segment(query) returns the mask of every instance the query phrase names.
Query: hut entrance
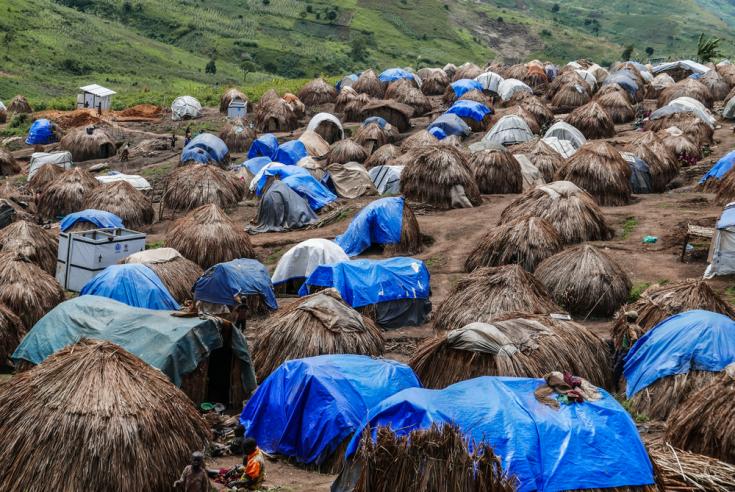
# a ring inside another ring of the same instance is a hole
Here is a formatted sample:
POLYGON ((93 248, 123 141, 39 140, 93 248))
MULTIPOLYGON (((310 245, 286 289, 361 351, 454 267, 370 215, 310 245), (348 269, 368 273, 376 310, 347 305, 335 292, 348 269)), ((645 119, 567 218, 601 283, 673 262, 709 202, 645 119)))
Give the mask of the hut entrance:
POLYGON ((105 143, 99 146, 99 158, 108 158, 112 157, 116 155, 116 147, 111 143, 105 143))
POLYGON ((210 355, 208 369, 207 401, 212 402, 219 402, 228 405, 230 402, 230 384, 232 369, 232 364, 233 352, 228 342, 222 347, 213 351, 210 355))

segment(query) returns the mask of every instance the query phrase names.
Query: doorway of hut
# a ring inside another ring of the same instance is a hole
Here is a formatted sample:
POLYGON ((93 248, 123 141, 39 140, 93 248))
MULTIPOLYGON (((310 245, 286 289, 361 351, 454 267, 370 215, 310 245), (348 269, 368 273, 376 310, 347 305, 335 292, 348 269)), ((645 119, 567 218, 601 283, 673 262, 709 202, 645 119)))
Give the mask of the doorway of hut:
POLYGON ((231 347, 231 326, 223 326, 221 330, 223 341, 222 347, 218 348, 211 352, 208 365, 208 372, 207 401, 214 403, 221 403, 228 407, 232 403, 230 394, 233 359, 233 351, 231 347))

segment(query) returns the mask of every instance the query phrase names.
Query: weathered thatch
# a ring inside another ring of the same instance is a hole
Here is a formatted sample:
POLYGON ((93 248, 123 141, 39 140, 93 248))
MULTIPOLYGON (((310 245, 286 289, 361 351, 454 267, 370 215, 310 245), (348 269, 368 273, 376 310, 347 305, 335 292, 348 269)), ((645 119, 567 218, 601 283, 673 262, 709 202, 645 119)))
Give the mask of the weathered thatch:
POLYGON ((337 95, 337 89, 320 77, 309 82, 299 91, 298 98, 308 107, 335 102, 337 95))
POLYGON ((351 122, 359 122, 364 121, 363 110, 366 105, 374 101, 371 97, 366 94, 358 94, 349 101, 344 107, 344 121, 351 122))
MULTIPOLYGON (((672 128, 679 130, 697 146, 702 146, 713 143, 714 129, 695 116, 689 113, 676 113, 665 117, 650 121, 646 124, 646 128, 655 131, 663 131, 672 128)), ((668 133, 677 134, 678 132, 671 130, 668 133)))
POLYGON ((360 126, 355 134, 354 139, 355 142, 365 148, 368 155, 372 155, 375 150, 388 144, 393 141, 397 136, 397 132, 391 132, 387 124, 385 128, 381 128, 378 123, 368 123, 370 124, 360 126))
POLYGON ((668 148, 670 152, 677 156, 677 159, 681 165, 687 166, 695 163, 703 157, 701 146, 694 140, 677 127, 670 127, 656 132, 657 136, 662 140, 664 146, 668 148))
POLYGON ((185 258, 172 248, 160 248, 153 250, 148 250, 134 254, 124 259, 121 263, 141 263, 153 270, 170 293, 180 304, 192 298, 192 288, 196 281, 203 273, 203 269, 198 265, 190 260, 185 258))
POLYGON ((434 69, 422 76, 422 82, 421 91, 427 96, 443 94, 450 82, 448 75, 442 69, 434 69))
POLYGON ((363 163, 370 156, 363 146, 351 139, 344 139, 334 143, 330 146, 330 150, 327 156, 327 164, 337 163, 344 164, 351 162, 363 163))
POLYGON ((362 114, 364 118, 373 116, 377 116, 382 118, 396 128, 401 132, 406 132, 411 128, 410 119, 413 115, 414 111, 412 107, 407 105, 390 100, 376 100, 365 104, 362 108, 362 114))
POLYGON ((20 220, 11 224, 0 230, 0 251, 16 254, 34 263, 49 274, 55 276, 57 259, 58 240, 39 225, 24 220, 20 220))
POLYGON ((199 207, 206 204, 213 204, 221 208, 229 208, 234 206, 244 197, 244 184, 233 173, 223 170, 216 166, 204 165, 191 165, 177 168, 166 177, 165 187, 161 200, 164 207, 174 210, 185 211, 199 207))
POLYGON ((283 95, 282 99, 293 112, 297 119, 305 118, 306 114, 306 107, 302 101, 295 95, 287 92, 283 95))
POLYGON ((480 151, 472 154, 469 160, 469 164, 480 192, 484 194, 497 194, 522 193, 523 181, 520 164, 510 152, 504 148, 500 147, 480 151))
POLYGON ((627 299, 632 283, 622 267, 603 251, 591 245, 584 244, 563 251, 542 261, 535 270, 535 276, 546 288, 557 303, 575 314, 586 317, 590 315, 604 317, 612 315, 627 299))
POLYGON ((478 90, 474 89, 464 93, 461 97, 460 97, 455 100, 468 100, 478 102, 487 106, 491 107, 492 103, 490 97, 487 96, 482 92, 478 90))
POLYGON ((282 99, 278 94, 275 89, 270 89, 264 93, 261 97, 258 103, 259 105, 263 105, 268 104, 282 99))
POLYGON ((457 68, 452 78, 452 81, 457 81, 463 79, 473 79, 482 74, 483 73, 482 69, 473 63, 467 62, 457 68))
POLYGON ((84 208, 108 211, 120 217, 127 228, 135 229, 153 223, 155 214, 151 200, 141 192, 125 181, 117 181, 108 184, 104 184, 94 189, 86 196, 84 208))
POLYGON ((735 201, 735 173, 730 169, 717 184, 716 180, 707 180, 710 181, 714 181, 717 191, 715 202, 719 205, 726 205, 734 201, 735 201))
POLYGON ((72 168, 65 171, 57 178, 44 188, 38 200, 37 207, 38 213, 43 217, 51 219, 84 209, 84 202, 89 193, 100 184, 88 171, 81 168, 72 168))
POLYGON ((614 147, 605 141, 592 141, 585 144, 567 161, 565 165, 557 174, 556 179, 571 181, 594 197, 598 204, 609 206, 617 206, 629 204, 631 197, 630 179, 631 171, 628 164, 614 147))
POLYGON ((408 203, 404 203, 402 214, 401 235, 399 243, 394 244, 390 244, 385 247, 385 252, 390 256, 411 256, 420 252, 422 248, 422 237, 419 225, 415 215, 408 203))
POLYGON ((494 453, 492 448, 486 441, 469 443, 458 428, 446 425, 440 428, 434 425, 427 430, 415 430, 404 436, 396 436, 394 430, 384 427, 377 429, 376 443, 372 439, 370 429, 365 430, 353 460, 360 472, 353 492, 412 492, 418 490, 452 492, 482 491, 487 492, 511 492, 516 489, 514 480, 503 471, 499 459, 494 453))
POLYGON ((385 144, 374 151, 364 164, 367 169, 378 166, 387 165, 391 163, 402 154, 401 150, 396 146, 392 144, 385 144))
POLYGON ((527 96, 520 100, 520 106, 524 108, 529 113, 534 116, 537 122, 541 127, 545 127, 554 123, 554 115, 550 108, 540 99, 534 96, 527 96))
POLYGON ((226 91, 223 94, 220 98, 220 104, 219 109, 220 113, 225 114, 228 112, 228 108, 230 104, 233 100, 239 99, 247 103, 248 99, 246 95, 238 89, 234 88, 231 88, 226 91))
POLYGON ((721 76, 731 87, 735 86, 735 65, 729 64, 721 65, 716 67, 717 71, 721 76))
POLYGON ((26 332, 26 329, 21 319, 6 306, 0 302, 0 366, 4 366, 8 364, 10 357, 20 343, 26 332))
POLYGON ((519 79, 533 89, 534 94, 541 95, 545 93, 549 81, 547 76, 543 67, 533 66, 527 67, 525 72, 519 79))
POLYGON ((185 465, 189 464, 192 451, 203 450, 210 437, 209 428, 189 399, 160 372, 115 344, 103 341, 83 340, 61 350, 34 368, 15 376, 0 392, 0 408, 4 417, 0 451, 0 461, 6 464, 0 483, 2 490, 39 490, 50 486, 55 490, 128 490, 169 491, 185 465), (46 453, 38 454, 39 445, 46 453))
POLYGON ((45 188, 48 185, 60 176, 64 171, 64 169, 53 164, 45 164, 38 169, 28 182, 29 188, 38 193, 42 192, 45 188))
POLYGON ((19 173, 21 169, 20 165, 16 161, 13 154, 1 147, 0 148, 0 176, 10 176, 19 173))
POLYGON ((434 329, 438 331, 447 331, 461 328, 469 323, 478 322, 488 323, 503 313, 519 311, 535 314, 563 313, 563 309, 556 305, 542 284, 532 275, 516 264, 496 267, 480 268, 460 279, 443 302, 439 306, 435 314, 434 329))
POLYGON ((358 93, 365 94, 373 98, 382 99, 384 95, 385 90, 376 73, 371 69, 370 69, 363 72, 351 87, 358 93))
POLYGON ((590 95, 580 83, 570 83, 562 86, 556 92, 551 100, 551 104, 555 112, 560 113, 566 113, 571 111, 590 102, 590 95))
POLYGON ((622 95, 628 103, 632 103, 628 92, 624 89, 617 83, 611 83, 601 86, 595 93, 592 99, 597 101, 604 96, 606 96, 612 93, 622 95))
POLYGON ((664 145, 662 140, 657 137, 655 133, 650 131, 641 133, 632 140, 626 145, 625 150, 633 154, 644 161, 648 165, 651 177, 652 187, 652 191, 657 192, 663 192, 670 181, 676 177, 679 173, 679 162, 675 155, 664 145))
POLYGON ((669 491, 694 492, 700 491, 715 492, 729 492, 735 489, 735 464, 728 463, 702 455, 675 448, 662 440, 652 443, 647 443, 647 447, 651 461, 655 464, 657 477, 660 484, 660 490, 669 491))
POLYGON ((470 324, 453 333, 451 337, 445 332, 428 339, 417 348, 409 363, 425 388, 442 388, 460 381, 482 376, 499 376, 539 378, 561 367, 592 382, 596 386, 611 387, 610 354, 605 343, 582 325, 567 320, 556 320, 547 315, 514 312, 500 315, 490 322, 499 350, 495 352, 467 349, 462 343, 462 332, 472 333, 473 329, 483 329, 479 323, 470 324))
POLYGON ((54 277, 27 259, 20 256, 17 252, 3 251, 0 255, 0 303, 6 306, 20 318, 27 330, 56 305, 64 300, 64 291, 54 277))
POLYGON ((661 107, 666 105, 670 102, 680 97, 689 97, 698 100, 708 108, 711 108, 713 103, 713 97, 709 89, 700 81, 690 78, 685 78, 674 85, 663 90, 658 97, 658 106, 661 107))
MULTIPOLYGON (((345 86, 340 89, 340 91, 335 100, 334 113, 342 113, 349 102, 350 103, 358 94, 353 88, 349 86, 345 86)), ((369 95, 365 97, 369 99, 369 95)))
POLYGON ((720 374, 715 372, 691 370, 687 373, 674 375, 661 378, 637 393, 629 401, 631 410, 654 420, 666 420, 672 411, 680 407, 687 398, 694 392, 718 379, 720 374))
POLYGON ((582 106, 577 108, 567 116, 566 122, 580 130, 587 139, 609 138, 615 135, 615 127, 613 121, 606 111, 596 102, 592 101, 582 106))
POLYGON ((440 141, 431 133, 424 129, 412 134, 402 140, 400 147, 400 150, 405 153, 414 150, 419 151, 428 146, 438 144, 440 141))
POLYGON ((239 153, 246 152, 252 143, 257 137, 256 131, 243 121, 238 119, 233 121, 228 121, 219 133, 219 138, 222 139, 227 146, 230 153, 239 153))
POLYGON ((662 285, 656 284, 646 289, 637 301, 623 307, 617 314, 611 332, 614 348, 619 351, 627 349, 641 336, 666 318, 689 310, 700 309, 719 313, 735 319, 735 310, 708 286, 706 282, 700 279, 692 279, 662 285), (625 312, 636 312, 635 326, 631 327, 627 322, 625 312))
POLYGON ((216 264, 240 258, 255 258, 255 254, 248 235, 242 226, 237 226, 217 205, 209 204, 197 208, 175 222, 173 226, 168 230, 165 241, 166 245, 178 251, 183 256, 196 263, 205 269, 216 264))
POLYGON ((573 69, 568 71, 564 71, 557 76, 552 82, 548 84, 547 91, 547 99, 553 99, 557 92, 564 86, 578 84, 583 88, 588 95, 591 95, 592 91, 588 83, 578 74, 573 69))
POLYGON ((562 156, 542 140, 538 140, 529 151, 523 152, 531 162, 542 174, 546 182, 551 182, 557 171, 563 167, 565 161, 562 156))
POLYGON ((561 237, 554 227, 541 217, 525 216, 494 228, 481 238, 465 262, 465 271, 470 272, 478 268, 499 266, 509 264, 518 264, 528 271, 532 273, 538 263, 562 250, 564 244, 561 237))
POLYGON ((711 70, 699 79, 699 80, 710 92, 714 101, 724 101, 730 90, 730 85, 718 74, 716 70, 711 70))
POLYGON ((411 152, 410 160, 403 170, 401 177, 401 191, 407 199, 420 202, 424 202, 441 209, 473 207, 481 204, 482 200, 478 187, 472 172, 462 151, 453 146, 445 145, 432 145, 411 152))
POLYGON ((413 108, 414 115, 419 116, 426 114, 432 110, 432 104, 425 94, 407 79, 401 79, 389 85, 386 91, 385 99, 392 99, 399 103, 407 105, 413 108))
POLYGON ((32 108, 25 97, 21 95, 16 95, 11 101, 7 107, 8 113, 25 114, 29 114, 33 112, 32 108))
POLYGON ((105 159, 116 155, 117 149, 116 145, 110 133, 103 128, 86 127, 88 128, 76 128, 65 135, 61 140, 59 144, 60 148, 71 152, 73 160, 77 162, 96 159, 105 159))
POLYGON ((598 240, 607 240, 613 237, 613 231, 608 225, 604 215, 599 207, 591 196, 569 181, 557 181, 528 191, 508 205, 501 214, 500 223, 508 222, 526 214, 542 218, 548 221, 559 233, 563 241, 567 244, 598 240))
POLYGON ((269 99, 265 102, 261 101, 256 107, 255 116, 256 127, 259 132, 289 132, 295 130, 298 126, 298 118, 292 107, 286 101, 280 99, 269 99))
POLYGON ((382 333, 376 324, 369 318, 363 316, 345 303, 335 289, 327 289, 303 298, 276 313, 255 339, 253 347, 253 362, 257 372, 258 380, 262 381, 284 362, 289 360, 326 354, 356 354, 374 356, 382 356, 384 349, 384 341, 382 333))
POLYGON ((596 96, 594 100, 602 107, 612 121, 616 124, 626 123, 635 119, 635 110, 629 101, 625 92, 615 91, 611 91, 604 95, 599 97, 596 96))

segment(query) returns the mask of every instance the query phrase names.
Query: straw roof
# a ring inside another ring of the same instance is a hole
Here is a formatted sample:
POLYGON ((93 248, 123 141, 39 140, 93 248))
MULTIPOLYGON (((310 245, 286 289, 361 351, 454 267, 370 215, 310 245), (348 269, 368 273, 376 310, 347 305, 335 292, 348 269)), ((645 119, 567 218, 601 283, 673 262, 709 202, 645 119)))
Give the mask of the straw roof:
POLYGON ((388 165, 402 154, 400 148, 392 144, 385 144, 376 149, 364 163, 366 169, 370 169, 370 168, 384 165, 388 165))
POLYGON ((554 108, 554 112, 565 113, 571 111, 576 108, 584 105, 591 101, 590 96, 581 84, 577 83, 569 83, 561 86, 555 93, 551 100, 551 104, 554 108))
POLYGON ((30 179, 28 182, 29 187, 36 192, 42 192, 48 184, 52 182, 64 172, 64 169, 53 164, 43 164, 30 179))
POLYGON ((360 126, 357 130, 354 137, 354 141, 365 148, 368 154, 371 155, 374 151, 383 146, 394 141, 398 136, 394 128, 390 127, 381 128, 378 123, 372 123, 360 126))
POLYGON ((539 378, 561 367, 588 380, 597 386, 610 387, 612 382, 610 367, 610 355, 605 342, 582 325, 571 321, 553 319, 547 315, 512 312, 498 316, 488 324, 495 329, 491 331, 482 330, 488 325, 472 323, 452 333, 444 332, 425 340, 417 349, 409 363, 425 388, 442 388, 460 381, 482 376, 502 376, 539 378), (475 350, 468 348, 462 337, 462 333, 473 333, 474 330, 486 332, 486 336, 494 335, 492 342, 503 348, 494 353, 479 348, 475 350))
POLYGON ((221 95, 220 100, 220 104, 219 109, 220 113, 225 114, 228 112, 228 108, 231 102, 236 99, 240 99, 247 103, 248 99, 246 95, 238 89, 234 88, 230 88, 221 95))
POLYGON ((731 168, 718 183, 717 180, 707 180, 714 182, 712 186, 716 186, 717 194, 715 199, 715 203, 723 206, 735 201, 735 173, 733 173, 731 168))
POLYGON ((677 160, 683 164, 688 165, 693 161, 698 161, 703 157, 702 150, 696 141, 676 127, 672 127, 656 132, 657 136, 662 140, 664 146, 668 148, 670 152, 677 156, 677 160))
POLYGON ((648 165, 651 176, 652 186, 654 192, 663 192, 670 181, 678 175, 680 167, 678 159, 655 133, 651 131, 647 131, 638 134, 626 145, 625 150, 632 153, 637 157, 641 159, 648 165))
POLYGON ((391 82, 387 87, 383 99, 391 99, 396 101, 413 107, 415 115, 422 115, 432 110, 431 103, 421 90, 416 87, 415 82, 404 78, 391 82))
POLYGON ((335 100, 334 113, 342 113, 346 105, 354 99, 358 94, 352 87, 348 86, 343 86, 340 90, 335 100))
POLYGON ((141 192, 125 181, 118 181, 101 185, 90 192, 86 198, 84 208, 108 211, 120 217, 127 228, 135 229, 153 223, 155 214, 151 200, 141 192))
POLYGON ((182 256, 175 250, 171 248, 161 248, 153 250, 147 250, 130 256, 122 260, 121 263, 141 263, 151 269, 158 277, 177 302, 181 304, 188 300, 192 299, 192 287, 204 271, 199 265, 182 256))
POLYGON ((168 231, 165 239, 166 245, 179 251, 181 255, 196 263, 205 269, 216 264, 240 258, 255 258, 255 254, 248 235, 242 226, 238 226, 217 206, 213 204, 207 204, 196 209, 176 221, 168 231))
POLYGON ((426 96, 437 95, 442 95, 450 83, 448 75, 442 69, 435 69, 421 76, 422 82, 421 90, 426 96))
POLYGON ((0 297, 0 303, 6 306, 20 318, 27 330, 56 305, 64 300, 64 291, 54 277, 29 260, 22 257, 17 252, 3 251, 0 255, 0 297))
POLYGON ((245 184, 234 174, 216 166, 204 165, 190 165, 174 169, 165 179, 165 185, 163 195, 161 199, 163 206, 169 209, 185 211, 199 207, 206 204, 213 204, 221 208, 229 208, 234 206, 244 197, 245 184))
POLYGON ((609 206, 617 206, 629 204, 631 197, 630 177, 631 171, 628 164, 614 147, 605 141, 592 141, 585 144, 567 161, 565 165, 557 174, 556 179, 571 181, 594 197, 598 204, 609 206))
POLYGON ((611 91, 594 99, 604 110, 612 121, 616 124, 626 123, 635 120, 635 110, 629 101, 625 92, 615 91, 611 91))
POLYGON ((21 169, 20 165, 16 161, 12 153, 5 149, 0 146, 0 175, 5 176, 10 176, 19 173, 21 169))
POLYGON ((538 134, 542 131, 540 125, 535 116, 528 111, 521 105, 518 105, 513 107, 504 113, 504 116, 509 115, 513 115, 518 116, 524 120, 530 130, 532 134, 538 134))
POLYGON ((365 104, 362 108, 362 113, 365 118, 372 116, 377 116, 382 118, 393 126, 400 132, 406 132, 411 128, 410 119, 414 115, 414 110, 411 106, 390 100, 376 100, 365 104))
POLYGON ((569 70, 567 71, 563 71, 547 86, 547 98, 552 99, 561 88, 568 85, 579 84, 589 96, 592 92, 590 85, 578 74, 573 70, 569 70))
POLYGON ((725 100, 730 90, 730 86, 727 81, 714 70, 711 70, 699 79, 699 80, 710 92, 714 101, 720 101, 725 100))
POLYGON ((512 202, 502 211, 499 223, 505 223, 523 215, 528 214, 545 219, 557 230, 565 244, 579 243, 584 241, 607 240, 613 238, 613 230, 609 227, 602 211, 591 196, 572 183, 565 181, 557 181, 528 191, 512 202))
POLYGON ((580 130, 584 136, 588 139, 608 138, 615 135, 615 129, 613 121, 606 111, 598 102, 592 101, 582 106, 577 108, 567 116, 566 122, 580 130))
POLYGON ((520 100, 520 106, 524 108, 529 113, 534 116, 535 119, 540 126, 545 127, 554 123, 554 115, 550 108, 538 97, 527 95, 520 100))
POLYGON ((658 106, 661 107, 666 105, 670 102, 680 97, 689 97, 698 100, 708 108, 711 108, 713 103, 713 96, 707 86, 697 80, 689 78, 685 78, 674 85, 666 88, 662 90, 658 98, 658 106))
POLYGON ((25 97, 21 95, 16 95, 11 101, 7 108, 8 112, 11 113, 23 114, 32 113, 33 111, 30 105, 25 97))
POLYGON ((401 236, 399 243, 390 244, 385 246, 385 251, 388 256, 409 256, 419 253, 422 249, 422 237, 419 225, 415 215, 409 204, 404 202, 402 214, 401 236))
POLYGON ((400 149, 403 153, 413 150, 419 151, 428 146, 439 144, 440 142, 436 137, 427 130, 423 129, 408 136, 401 141, 400 149))
POLYGON ((189 399, 160 372, 111 342, 83 340, 61 350, 31 370, 17 375, 5 385, 0 395, 0 408, 4 417, 0 451, 0 461, 6 465, 0 483, 2 490, 37 490, 50 486, 55 490, 132 490, 169 491, 194 450, 203 450, 210 436, 207 425, 189 399))
POLYGON ((227 146, 230 153, 239 153, 246 152, 252 143, 257 137, 257 132, 243 121, 238 119, 233 121, 228 121, 219 133, 219 137, 227 146))
POLYGON ((503 313, 522 311, 534 314, 546 314, 564 312, 554 302, 542 284, 532 275, 518 265, 503 265, 505 266, 480 268, 460 279, 443 302, 439 306, 435 313, 434 330, 439 331, 447 331, 461 328, 469 323, 478 322, 488 323, 503 313))
POLYGON ((624 89, 617 83, 611 83, 601 86, 595 93, 592 99, 597 101, 604 96, 611 94, 619 94, 623 96, 628 103, 632 103, 628 92, 624 89))
POLYGON ((344 139, 334 143, 330 146, 330 150, 327 156, 327 164, 337 163, 344 164, 351 162, 363 163, 368 158, 369 154, 363 146, 351 139, 344 139))
POLYGON ((681 407, 688 397, 694 392, 711 383, 719 378, 720 373, 706 371, 690 370, 689 372, 661 378, 637 393, 629 401, 630 409, 637 413, 644 415, 653 420, 666 420, 672 411, 681 407))
POLYGON ((537 266, 534 275, 545 287, 558 304, 568 309, 571 313, 583 316, 611 316, 626 300, 633 283, 621 266, 602 250, 587 244, 583 244, 560 252, 544 260, 537 266))
MULTIPOLYGON (((565 162, 563 157, 557 152, 542 140, 538 140, 528 151, 520 152, 526 155, 530 161, 542 174, 546 182, 551 182, 557 171, 563 167, 565 162)), ((519 153, 514 150, 514 153, 519 153)))
POLYGON ((26 332, 26 329, 21 319, 6 306, 0 302, 0 365, 7 365, 10 357, 22 340, 26 332))
POLYGON ((520 78, 514 76, 511 78, 517 78, 532 88, 535 94, 542 94, 546 91, 547 85, 549 81, 547 76, 543 67, 532 66, 528 67, 524 67, 526 72, 522 74, 520 78))
POLYGON ((481 238, 465 262, 465 271, 469 272, 482 267, 491 267, 509 264, 518 264, 528 271, 532 273, 538 263, 562 250, 564 244, 560 235, 549 222, 541 218, 527 215, 493 228, 481 238))
MULTIPOLYGON (((654 131, 663 131, 672 128, 683 132, 686 137, 690 139, 693 144, 700 147, 713 142, 714 129, 697 117, 690 113, 676 113, 651 121, 646 124, 647 129, 654 131)), ((678 133, 677 131, 669 130, 669 133, 678 133)))
POLYGON ((458 67, 453 76, 452 79, 453 82, 463 79, 474 79, 483 73, 482 69, 476 65, 468 62, 458 67))
POLYGON ((63 216, 83 209, 85 200, 89 193, 100 184, 89 172, 81 168, 72 168, 65 171, 43 189, 37 203, 38 214, 46 218, 52 218, 63 216))
POLYGON ((492 106, 491 102, 491 98, 487 96, 482 92, 476 89, 474 89, 464 93, 461 97, 457 98, 451 98, 450 102, 456 100, 468 100, 478 102, 487 106, 490 107, 492 106))
POLYGON ((298 98, 308 107, 335 102, 337 95, 337 91, 335 87, 327 82, 322 78, 317 78, 304 85, 298 94, 298 98))
POLYGON ((364 120, 363 113, 364 107, 376 100, 365 94, 361 93, 352 98, 349 102, 346 103, 343 110, 344 114, 344 121, 353 121, 355 122, 364 120))
POLYGON ((480 205, 482 201, 477 184, 463 152, 453 146, 445 145, 431 145, 421 149, 416 149, 411 152, 411 159, 402 171, 400 188, 405 197, 410 200, 427 203, 438 208, 446 209, 460 207, 468 207, 480 205), (465 195, 458 204, 457 196, 460 187, 465 195))
POLYGON ((675 448, 661 439, 651 443, 647 443, 647 448, 651 461, 655 464, 659 482, 663 490, 676 490, 690 492, 699 491, 722 492, 728 492, 735 489, 735 465, 702 455, 675 448))
POLYGON ((327 354, 356 354, 374 356, 382 356, 384 349, 384 340, 380 328, 369 318, 363 316, 345 303, 335 289, 327 289, 302 298, 276 313, 255 339, 253 346, 253 362, 257 372, 258 380, 263 380, 284 362, 288 360, 327 354))
POLYGON ((59 143, 59 147, 70 152, 74 161, 77 162, 98 159, 105 159, 116 155, 117 149, 115 142, 110 133, 104 129, 92 127, 78 128, 72 130, 63 137, 59 143))
POLYGON ((385 90, 377 75, 374 70, 370 69, 363 72, 358 78, 352 86, 352 88, 358 93, 365 94, 373 98, 382 99, 385 90))
POLYGON ((261 98, 261 102, 257 105, 255 113, 255 121, 257 130, 261 132, 289 132, 298 128, 298 117, 291 105, 280 98, 276 99, 269 98, 264 103, 261 98))
POLYGON ((57 260, 58 240, 42 227, 29 221, 21 220, 11 224, 0 230, 0 251, 16 254, 32 262, 51 275, 55 275, 57 260))
POLYGON ((486 194, 497 194, 520 193, 523 187, 523 178, 520 164, 510 152, 504 148, 494 148, 480 151, 472 154, 469 160, 469 165, 481 193, 486 194))

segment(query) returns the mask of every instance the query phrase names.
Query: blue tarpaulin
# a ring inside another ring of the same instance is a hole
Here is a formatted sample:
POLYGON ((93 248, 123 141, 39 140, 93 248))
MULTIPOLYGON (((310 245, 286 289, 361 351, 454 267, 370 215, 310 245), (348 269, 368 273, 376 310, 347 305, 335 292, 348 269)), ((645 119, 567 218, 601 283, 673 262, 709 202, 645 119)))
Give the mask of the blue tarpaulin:
POLYGON ((468 92, 475 90, 482 91, 483 89, 482 84, 476 80, 470 79, 461 79, 450 84, 457 98, 461 97, 468 92))
POLYGON ((292 140, 279 146, 275 160, 277 162, 289 165, 295 165, 300 160, 308 155, 307 149, 300 140, 292 140))
POLYGON ((638 90, 638 85, 633 75, 628 70, 618 70, 618 71, 611 73, 603 80, 602 85, 606 85, 614 83, 618 85, 628 92, 631 96, 635 96, 638 90))
POLYGON ((268 157, 262 156, 249 159, 242 163, 242 166, 248 169, 249 172, 254 176, 258 174, 264 167, 273 161, 268 157))
POLYGON ((454 114, 463 118, 470 118, 476 121, 482 121, 488 114, 492 114, 494 112, 485 105, 479 102, 470 100, 457 100, 445 113, 454 114))
POLYGON ((261 135, 255 140, 252 143, 249 149, 247 156, 250 159, 262 156, 268 157, 274 161, 276 158, 279 146, 277 138, 271 133, 261 135))
MULTIPOLYGON (((498 377, 481 377, 457 383, 441 390, 415 388, 404 390, 385 399, 371 411, 368 421, 374 437, 378 427, 389 426, 399 435, 405 435, 416 429, 427 429, 433 424, 455 424, 471 440, 488 442, 500 458, 503 470, 519 480, 519 492, 574 490, 648 485, 654 483, 652 466, 632 419, 619 403, 604 390, 600 390, 603 397, 600 401, 560 405, 558 410, 536 401, 533 391, 545 382, 541 379, 498 377)), ((350 456, 357 450, 362 433, 361 428, 353 436, 345 455, 350 456)))
POLYGON ((246 436, 254 438, 264 451, 294 458, 304 464, 321 464, 348 438, 367 416, 370 409, 387 397, 403 389, 419 386, 419 382, 410 367, 395 361, 356 355, 325 355, 316 357, 292 360, 284 363, 263 382, 248 402, 239 419, 246 430, 246 436))
POLYGON ((122 220, 115 214, 105 211, 94 209, 88 209, 81 211, 72 213, 65 216, 60 223, 60 228, 61 232, 66 232, 76 224, 80 222, 88 222, 93 224, 99 228, 120 228, 124 227, 122 220))
POLYGON ((729 364, 735 361, 735 321, 721 314, 702 310, 692 310, 672 316, 662 321, 636 341, 625 358, 624 374, 626 381, 626 395, 630 398, 659 379, 669 376, 688 373, 693 370, 718 372, 722 370, 729 364))
POLYGON ((220 163, 224 163, 229 153, 227 146, 219 137, 209 133, 202 133, 193 138, 183 150, 181 157, 181 162, 193 161, 204 164, 209 162, 220 163))
POLYGON ((403 79, 415 80, 414 74, 406 70, 399 68, 393 68, 383 71, 379 76, 379 80, 382 82, 391 82, 403 79))
POLYGON ((357 256, 374 244, 383 245, 399 243, 401 238, 402 220, 404 201, 403 197, 391 197, 377 200, 364 207, 354 218, 345 232, 335 238, 335 242, 350 256, 357 256))
POLYGON ((377 116, 372 116, 365 119, 361 125, 366 126, 372 123, 377 123, 380 127, 382 130, 388 124, 386 120, 384 118, 377 116))
MULTIPOLYGON (((110 341, 122 347, 152 366, 161 370, 176 386, 181 386, 183 376, 195 370, 202 359, 207 357, 213 351, 223 346, 223 340, 217 323, 211 319, 173 317, 171 311, 151 310, 131 307, 108 298, 89 295, 73 298, 58 305, 45 316, 30 330, 11 357, 16 363, 22 360, 38 365, 55 352, 84 338, 110 341)), ((232 348, 243 363, 250 364, 245 337, 237 330, 232 330, 232 348)))
POLYGON ((262 167, 260 171, 254 176, 257 184, 254 191, 259 196, 261 195, 269 177, 273 176, 281 180, 293 175, 311 176, 307 170, 301 167, 274 162, 262 167))
POLYGON ((466 137, 470 135, 472 131, 468 124, 459 117, 457 114, 445 113, 441 115, 428 126, 429 131, 434 128, 439 128, 448 136, 455 136, 466 137))
POLYGON ((317 267, 306 280, 299 293, 305 295, 309 286, 333 287, 337 289, 344 301, 354 308, 389 301, 405 299, 428 299, 430 295, 430 275, 423 261, 407 257, 396 257, 383 260, 355 260, 317 267))
POLYGON ((317 211, 329 204, 337 200, 337 196, 307 172, 306 175, 297 175, 293 174, 281 180, 308 202, 313 211, 317 211))
POLYGON ((153 270, 142 264, 125 264, 108 266, 84 285, 79 295, 92 295, 110 298, 133 307, 161 310, 177 310, 181 307, 172 296, 153 270))
POLYGON ((30 127, 25 143, 29 145, 44 145, 56 142, 57 141, 52 122, 47 119, 42 119, 35 120, 30 127))
POLYGON ((195 283, 193 289, 195 301, 202 301, 230 306, 236 306, 235 296, 260 295, 269 309, 276 310, 278 307, 269 273, 261 263, 253 259, 240 258, 227 262, 217 264, 209 268, 195 283))
POLYGON ((719 181, 723 178, 726 173, 732 169, 735 162, 735 151, 731 151, 717 161, 700 180, 698 184, 704 184, 707 180, 712 179, 719 181))
POLYGON ((356 82, 359 76, 358 75, 353 73, 348 75, 344 77, 336 83, 336 91, 340 91, 342 87, 344 79, 350 79, 353 83, 356 82))
POLYGON ((447 135, 444 130, 440 127, 438 126, 433 126, 435 127, 431 127, 427 128, 427 131, 432 135, 439 140, 442 140, 447 137, 447 135))

